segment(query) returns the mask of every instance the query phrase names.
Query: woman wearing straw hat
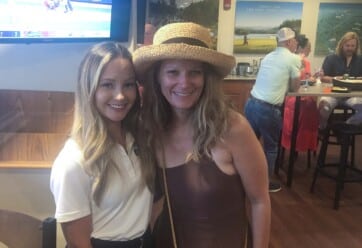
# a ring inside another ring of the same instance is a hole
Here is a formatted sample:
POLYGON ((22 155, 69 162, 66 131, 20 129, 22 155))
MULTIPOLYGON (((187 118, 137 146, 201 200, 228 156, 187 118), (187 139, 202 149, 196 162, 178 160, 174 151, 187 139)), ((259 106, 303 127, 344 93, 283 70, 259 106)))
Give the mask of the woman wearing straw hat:
POLYGON ((143 137, 147 137, 144 145, 150 147, 150 160, 154 160, 158 165, 158 179, 156 183, 156 194, 154 214, 158 217, 154 225, 154 236, 157 247, 201 248, 226 247, 230 248, 251 247, 268 247, 270 223, 270 202, 268 190, 268 181, 266 160, 262 149, 246 119, 227 105, 221 87, 222 80, 231 70, 235 64, 235 58, 211 49, 211 37, 208 29, 193 23, 173 23, 160 28, 154 36, 153 45, 141 47, 134 52, 133 57, 137 76, 145 88, 142 108, 144 133, 143 137), (250 201, 250 220, 247 219, 245 202, 250 201), (249 232, 249 220, 252 228, 249 232))

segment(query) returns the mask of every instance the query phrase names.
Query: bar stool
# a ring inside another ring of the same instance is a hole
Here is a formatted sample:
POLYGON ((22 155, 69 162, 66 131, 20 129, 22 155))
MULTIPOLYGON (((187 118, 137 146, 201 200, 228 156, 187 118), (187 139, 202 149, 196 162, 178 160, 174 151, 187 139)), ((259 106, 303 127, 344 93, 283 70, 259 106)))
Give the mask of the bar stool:
MULTIPOLYGON (((333 126, 335 122, 336 123, 340 123, 345 121, 354 114, 355 114, 355 110, 350 107, 343 105, 337 105, 333 112, 331 114, 328 120, 328 124, 326 128, 322 130, 320 129, 318 133, 318 142, 324 143, 323 142, 324 139, 327 139, 328 144, 335 145, 339 145, 333 132, 331 132, 331 126, 333 126)), ((351 159, 351 164, 354 165, 355 153, 355 141, 354 136, 351 141, 351 155, 350 153, 351 159)))
POLYGON ((349 148, 351 147, 352 140, 358 135, 362 135, 362 125, 352 125, 341 122, 339 123, 335 123, 330 126, 332 133, 337 137, 337 142, 340 146, 340 153, 339 162, 333 163, 327 163, 325 162, 328 144, 328 139, 329 134, 327 134, 321 145, 320 152, 318 156, 317 165, 315 169, 314 175, 312 183, 310 190, 313 194, 317 178, 319 175, 323 175, 334 180, 336 183, 336 187, 334 201, 334 209, 339 209, 339 204, 340 196, 341 192, 344 187, 344 183, 357 182, 362 182, 362 170, 359 169, 352 165, 352 161, 348 161, 349 148))

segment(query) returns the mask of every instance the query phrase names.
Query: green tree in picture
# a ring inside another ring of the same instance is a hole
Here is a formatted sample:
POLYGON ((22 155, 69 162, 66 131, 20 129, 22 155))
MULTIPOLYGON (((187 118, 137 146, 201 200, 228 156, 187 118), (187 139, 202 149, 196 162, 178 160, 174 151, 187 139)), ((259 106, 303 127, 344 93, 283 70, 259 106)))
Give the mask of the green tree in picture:
POLYGON ((154 0, 150 0, 149 5, 148 21, 150 22, 158 28, 168 23, 177 22, 192 22, 197 23, 206 27, 210 29, 213 37, 213 48, 217 49, 216 48, 217 40, 219 1, 217 0, 206 0, 192 1, 190 4, 190 1, 178 1, 154 0))
POLYGON ((277 31, 282 27, 289 27, 293 29, 298 33, 301 27, 301 19, 303 7, 303 3, 299 2, 259 1, 236 0, 234 36, 233 52, 236 54, 241 54, 245 53, 250 54, 265 54, 275 49, 277 45, 276 36, 277 31))
POLYGON ((326 55, 334 52, 338 41, 346 32, 351 31, 355 31, 361 38, 362 32, 362 20, 361 16, 362 10, 362 4, 357 4, 321 3, 320 6, 316 39, 315 52, 316 55, 326 55))

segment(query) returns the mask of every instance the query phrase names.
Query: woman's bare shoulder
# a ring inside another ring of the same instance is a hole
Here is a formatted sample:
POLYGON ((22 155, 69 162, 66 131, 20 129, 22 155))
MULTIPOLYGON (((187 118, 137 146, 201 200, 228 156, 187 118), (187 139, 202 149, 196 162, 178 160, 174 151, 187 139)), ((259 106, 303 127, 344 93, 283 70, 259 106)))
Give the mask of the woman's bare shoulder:
POLYGON ((230 111, 230 113, 228 117, 228 132, 231 134, 235 132, 239 132, 245 130, 245 128, 248 129, 249 125, 248 121, 247 120, 241 113, 234 111, 230 111))
POLYGON ((228 125, 227 129, 224 134, 223 139, 225 143, 230 145, 233 146, 243 146, 250 142, 255 142, 256 138, 255 134, 250 125, 247 119, 241 114, 235 111, 229 113, 228 120, 228 125))

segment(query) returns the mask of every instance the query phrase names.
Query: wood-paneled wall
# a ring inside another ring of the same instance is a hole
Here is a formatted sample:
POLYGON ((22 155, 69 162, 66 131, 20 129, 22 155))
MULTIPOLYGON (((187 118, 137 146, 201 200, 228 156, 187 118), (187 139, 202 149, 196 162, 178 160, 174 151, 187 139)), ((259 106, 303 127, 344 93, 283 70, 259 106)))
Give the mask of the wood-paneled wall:
MULTIPOLYGON (((66 140, 69 133, 73 118, 74 104, 74 93, 70 92, 36 91, 14 90, 0 90, 0 167, 25 168, 49 168, 66 140)), ((230 80, 225 80, 223 84, 223 89, 227 97, 232 101, 239 112, 243 113, 245 103, 250 93, 254 80, 246 81, 230 80)))
POLYGON ((49 167, 60 150, 66 139, 70 129, 73 117, 74 93, 66 92, 32 91, 12 90, 0 90, 0 167, 49 167))

